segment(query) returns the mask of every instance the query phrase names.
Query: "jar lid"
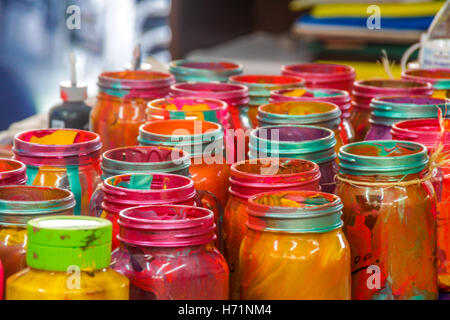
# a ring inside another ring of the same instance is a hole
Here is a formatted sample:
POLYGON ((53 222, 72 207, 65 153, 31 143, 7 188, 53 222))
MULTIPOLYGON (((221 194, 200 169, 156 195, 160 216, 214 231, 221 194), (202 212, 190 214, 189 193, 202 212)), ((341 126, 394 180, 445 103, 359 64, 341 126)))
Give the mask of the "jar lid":
POLYGON ((104 219, 91 217, 82 217, 55 216, 34 219, 28 222, 27 228, 28 234, 28 245, 26 259, 29 267, 40 270, 59 271, 67 271, 69 267, 75 266, 82 270, 97 270, 106 268, 110 265, 111 253, 112 225, 110 221, 104 219))
POLYGON ((15 184, 13 185, 25 184, 27 180, 26 171, 26 165, 21 162, 16 160, 4 158, 0 158, 0 185, 10 185, 15 184))
POLYGON ((434 98, 427 96, 384 96, 373 98, 370 105, 371 109, 371 116, 370 123, 379 124, 387 126, 391 126, 397 121, 409 119, 432 118, 438 118, 438 109, 441 109, 444 116, 448 116, 450 114, 450 110, 447 110, 446 105, 450 100, 438 98, 434 98))
POLYGON ((141 206, 126 209, 120 212, 118 223, 120 227, 118 238, 121 242, 133 245, 147 247, 180 247, 200 245, 212 242, 216 239, 214 232, 215 227, 214 220, 214 215, 211 210, 203 208, 190 206, 173 205, 153 206, 141 206))
POLYGON ((69 81, 62 81, 60 84, 60 95, 62 100, 66 102, 66 101, 71 102, 80 102, 85 100, 88 98, 87 91, 87 84, 83 82, 78 82, 74 85, 69 81))
POLYGON ((427 167, 428 163, 427 149, 424 145, 417 143, 404 141, 386 140, 375 140, 373 141, 367 141, 348 144, 342 147, 339 152, 339 174, 346 174, 364 176, 381 175, 396 176, 412 174, 421 172, 427 167))
POLYGON ((402 72, 402 79, 413 81, 428 82, 432 84, 433 88, 439 90, 443 90, 450 89, 450 69, 413 69, 407 70, 402 72))
POLYGON ((132 146, 113 149, 107 151, 103 154, 101 167, 104 175, 103 179, 116 175, 128 173, 169 173, 180 174, 189 168, 191 162, 189 154, 183 150, 174 148, 157 146, 132 146))
POLYGON ((249 229, 261 231, 293 233, 322 233, 331 231, 342 227, 343 223, 341 219, 343 205, 339 197, 332 194, 315 191, 278 191, 255 195, 250 198, 248 202, 248 218, 247 225, 249 229))
POLYGON ((234 104, 230 102, 237 100, 236 104, 247 104, 249 100, 248 88, 244 85, 225 83, 199 82, 194 83, 178 83, 171 86, 170 91, 170 96, 179 96, 213 98, 217 99, 222 100, 230 105, 234 104))
POLYGON ((310 101, 290 101, 288 102, 277 102, 261 105, 258 109, 257 119, 260 126, 289 124, 308 125, 316 125, 320 124, 332 130, 336 130, 339 127, 341 112, 338 106, 334 104, 326 102, 310 101))
POLYGON ((242 73, 243 69, 242 65, 233 62, 207 59, 185 59, 179 60, 172 61, 169 65, 169 70, 176 78, 178 82, 199 81, 207 82, 214 81, 227 82, 229 76, 230 76, 242 73))
POLYGON ((250 97, 264 97, 266 101, 269 96, 270 98, 270 92, 273 90, 298 87, 303 87, 305 82, 303 78, 293 76, 275 75, 237 75, 229 78, 230 83, 240 84, 248 87, 250 97))
POLYGON ((0 186, 0 225, 26 226, 27 222, 31 219, 41 216, 53 215, 72 214, 76 203, 72 192, 65 189, 49 187, 18 185, 12 186, 0 186))
POLYGON ((305 79, 307 83, 326 83, 338 81, 350 80, 354 80, 356 76, 354 68, 350 66, 337 64, 319 63, 307 63, 305 64, 298 64, 286 65, 281 67, 282 74, 287 75, 293 76, 297 76, 305 79))
POLYGON ((336 142, 335 136, 333 131, 329 129, 315 126, 293 125, 281 125, 277 126, 269 126, 255 129, 250 132, 249 153, 250 159, 269 157, 273 157, 292 158, 308 160, 320 164, 334 160, 336 156, 334 149, 336 142))

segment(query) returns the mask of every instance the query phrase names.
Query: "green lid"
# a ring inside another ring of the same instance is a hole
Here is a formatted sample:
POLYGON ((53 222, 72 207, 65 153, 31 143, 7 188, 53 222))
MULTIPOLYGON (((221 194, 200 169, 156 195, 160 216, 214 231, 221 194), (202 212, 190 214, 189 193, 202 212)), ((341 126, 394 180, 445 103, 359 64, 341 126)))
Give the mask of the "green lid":
POLYGON ((110 221, 100 218, 77 216, 54 216, 34 219, 29 221, 27 226, 28 232, 28 244, 26 260, 29 267, 41 270, 58 271, 67 271, 69 266, 76 266, 83 270, 96 270, 108 267, 110 263, 111 255, 112 225, 110 221))

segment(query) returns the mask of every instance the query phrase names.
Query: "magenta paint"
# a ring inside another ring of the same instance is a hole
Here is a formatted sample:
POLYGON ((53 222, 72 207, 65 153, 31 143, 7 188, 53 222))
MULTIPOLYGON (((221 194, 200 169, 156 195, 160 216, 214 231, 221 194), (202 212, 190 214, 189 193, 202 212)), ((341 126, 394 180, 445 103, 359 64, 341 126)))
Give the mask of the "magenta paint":
POLYGON ((352 90, 356 75, 354 68, 346 65, 321 63, 309 63, 305 64, 300 64, 286 65, 281 68, 282 75, 297 76, 305 79, 305 86, 308 88, 317 88, 332 89, 345 90, 350 94, 352 90))
POLYGON ((0 185, 21 185, 25 184, 27 180, 26 171, 26 166, 22 162, 12 159, 0 158, 0 185))

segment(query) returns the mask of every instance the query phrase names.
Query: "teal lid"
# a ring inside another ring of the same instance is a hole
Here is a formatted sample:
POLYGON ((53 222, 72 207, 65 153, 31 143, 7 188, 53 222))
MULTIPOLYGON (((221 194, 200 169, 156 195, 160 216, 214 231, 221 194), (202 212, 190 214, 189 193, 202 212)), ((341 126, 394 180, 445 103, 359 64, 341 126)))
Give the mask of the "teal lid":
POLYGON ((379 175, 396 176, 418 173, 424 170, 429 163, 426 146, 413 142, 385 140, 375 140, 369 141, 353 143, 341 147, 339 153, 339 173, 352 175, 367 176, 379 175))
POLYGON ((330 129, 314 126, 290 125, 281 125, 279 126, 269 126, 255 129, 251 131, 249 145, 249 155, 250 159, 264 158, 268 157, 283 158, 291 158, 307 160, 320 164, 333 160, 337 157, 334 148, 336 142, 335 135, 330 129))
POLYGON ((255 195, 249 198, 247 211, 248 215, 247 227, 250 229, 261 231, 292 233, 322 233, 331 231, 342 227, 343 223, 341 219, 343 205, 339 197, 332 194, 314 191, 279 191, 255 195))

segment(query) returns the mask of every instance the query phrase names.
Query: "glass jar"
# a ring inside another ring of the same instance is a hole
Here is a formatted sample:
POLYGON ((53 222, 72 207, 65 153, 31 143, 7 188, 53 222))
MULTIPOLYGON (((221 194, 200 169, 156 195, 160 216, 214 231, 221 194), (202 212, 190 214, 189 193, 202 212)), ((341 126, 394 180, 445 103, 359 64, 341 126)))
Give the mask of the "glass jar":
POLYGON ((100 75, 98 81, 98 85, 99 91, 96 104, 92 110, 90 117, 90 130, 99 134, 103 143, 103 147, 102 152, 115 148, 136 145, 140 125, 146 122, 146 116, 145 112, 148 102, 155 99, 166 97, 169 92, 170 85, 175 83, 175 78, 171 74, 149 71, 123 71, 121 72, 105 72, 100 75))
MULTIPOLYGON (((419 119, 399 122, 394 124, 392 128, 392 139, 408 141, 420 143, 426 146, 429 154, 435 161, 432 181, 437 198, 437 215, 436 219, 437 223, 437 266, 440 291, 446 292, 450 292, 450 165, 440 161, 448 159, 446 153, 450 152, 450 133, 446 128, 442 130, 437 119, 419 119), (432 155, 439 149, 438 154, 432 155)), ((448 127, 447 120, 444 124, 448 127)))
POLYGON ((247 300, 350 300, 351 295, 350 248, 342 230, 343 223, 341 219, 343 205, 339 198, 334 195, 315 191, 278 191, 253 196, 248 201, 248 230, 242 242, 240 253, 240 268, 241 298, 247 300))
POLYGON ((91 217, 72 217, 57 216, 33 219, 27 223, 28 246, 26 260, 28 267, 8 278, 6 286, 6 300, 128 300, 129 294, 129 282, 126 277, 109 268, 111 257, 111 223, 107 220, 91 217))
POLYGON ((386 97, 380 97, 372 99, 370 106, 371 110, 370 125, 369 130, 366 136, 365 140, 388 140, 392 139, 391 132, 391 128, 394 123, 404 120, 410 119, 433 118, 438 118, 438 108, 441 110, 444 117, 450 115, 450 110, 446 110, 446 105, 450 100, 429 97, 427 96, 388 96, 386 97))
POLYGON ((436 299, 438 295, 438 284, 436 268, 436 200, 428 169, 428 159, 426 147, 417 143, 402 141, 377 140, 350 144, 341 148, 337 189, 336 194, 341 197, 344 207, 343 212, 344 232, 350 244, 352 259, 352 299, 436 299))
POLYGON ((112 230, 113 235, 112 242, 113 251, 119 244, 117 237, 119 230, 118 220, 120 211, 131 207, 143 205, 170 204, 195 205, 199 203, 197 199, 193 181, 189 178, 173 174, 159 173, 134 173, 115 176, 105 179, 102 188, 104 196, 101 206, 103 210, 101 217, 109 220, 113 223, 112 230))
POLYGON ((22 163, 20 161, 9 159, 4 158, 0 158, 0 185, 24 185, 27 181, 26 170, 26 166, 22 163))
POLYGON ((281 158, 266 158, 262 159, 247 160, 236 163, 231 166, 230 177, 229 199, 224 214, 223 232, 224 246, 224 255, 230 268, 230 289, 231 299, 239 299, 239 286, 240 286, 238 273, 239 267, 239 251, 241 243, 246 231, 247 213, 247 203, 249 198, 255 194, 278 190, 314 190, 319 191, 320 188, 319 183, 320 173, 318 165, 312 162, 304 160, 281 158))
POLYGON ((289 125, 291 126, 272 126, 260 128, 253 130, 250 135, 249 154, 250 159, 273 157, 302 159, 311 161, 319 165, 321 174, 320 183, 322 191, 329 192, 333 192, 335 187, 334 177, 337 171, 336 156, 334 148, 336 142, 334 134, 330 129, 312 126, 289 125))
POLYGON ((355 133, 353 128, 349 120, 351 113, 350 111, 351 107, 351 99, 349 94, 347 91, 334 89, 304 89, 292 89, 276 90, 272 91, 269 101, 269 103, 287 101, 305 101, 309 102, 314 101, 319 101, 332 103, 337 105, 341 111, 340 133, 343 144, 347 144, 353 142, 355 133))
POLYGON ((335 134, 336 143, 335 148, 336 152, 338 152, 340 147, 344 144, 342 138, 340 123, 340 119, 341 111, 337 105, 325 102, 311 101, 312 102, 302 101, 290 101, 288 102, 278 102, 266 104, 259 107, 257 118, 259 127, 263 127, 277 125, 310 125, 322 127, 332 130, 335 134))
POLYGON ((117 271, 128 277, 130 281, 130 299, 135 300, 224 300, 228 299, 228 281, 229 275, 227 263, 223 257, 213 245, 215 237, 214 230, 214 216, 210 210, 197 207, 173 205, 169 206, 144 206, 127 209, 121 212, 119 219, 120 231, 119 235, 120 247, 113 252, 112 262, 111 266, 117 271))
POLYGON ((27 238, 26 225, 28 221, 36 217, 55 215, 72 215, 75 204, 75 200, 73 195, 70 191, 63 189, 47 187, 27 186, 0 186, 0 259, 3 263, 4 277, 4 281, 10 276, 26 267, 25 261, 25 257, 28 239, 27 238))
POLYGON ((430 96, 433 92, 431 84, 422 82, 402 80, 361 80, 354 83, 353 98, 352 102, 353 110, 350 120, 355 130, 355 141, 362 141, 366 136, 369 129, 370 109, 370 105, 372 98, 383 96, 399 96, 422 95, 430 96))
POLYGON ((3 287, 4 279, 3 268, 1 260, 0 261, 0 300, 3 300, 3 287))
POLYGON ((450 98, 450 69, 413 69, 402 72, 402 79, 413 81, 426 82, 431 83, 432 87, 434 91, 432 96, 438 98, 450 98))
POLYGON ((167 146, 176 147, 184 150, 191 155, 191 165, 189 169, 190 176, 194 182, 195 188, 202 196, 203 206, 212 210, 215 214, 216 223, 218 226, 217 234, 221 237, 221 222, 223 214, 223 209, 226 204, 228 196, 227 192, 229 184, 229 164, 233 160, 227 159, 223 156, 223 130, 220 125, 212 122, 191 120, 156 120, 141 126, 140 130, 139 141, 141 145, 167 146))
POLYGON ((344 90, 351 94, 356 76, 354 68, 346 65, 321 63, 309 63, 305 64, 296 64, 283 66, 281 69, 282 75, 295 76, 305 79, 305 85, 307 88, 320 89, 333 89, 344 90))
POLYGON ((181 60, 176 60, 171 62, 169 66, 169 72, 174 75, 178 83, 185 82, 227 82, 229 77, 233 75, 241 74, 243 71, 242 65, 233 62, 207 59, 185 59, 181 60))
POLYGON ((13 151, 16 159, 24 163, 27 167, 28 185, 58 187, 68 189, 74 193, 76 204, 74 211, 74 215, 89 215, 89 204, 91 197, 97 186, 101 182, 100 153, 101 146, 100 137, 95 133, 87 131, 74 129, 45 129, 23 132, 15 135, 13 151))
MULTIPOLYGON (((170 173, 185 176, 189 176, 190 157, 188 153, 180 149, 166 147, 146 146, 133 146, 114 149, 107 151, 103 154, 101 166, 102 170, 102 181, 110 177, 130 173, 170 173)), ((101 206, 104 196, 101 183, 91 198, 90 205, 90 216, 100 216, 103 210, 101 206)))
POLYGON ((291 76, 265 75, 237 75, 229 78, 230 83, 244 85, 248 88, 250 100, 248 106, 248 112, 247 112, 250 125, 250 128, 256 128, 257 124, 257 110, 260 105, 267 104, 269 101, 271 91, 274 90, 292 88, 298 88, 303 87, 305 82, 302 78, 291 76))

